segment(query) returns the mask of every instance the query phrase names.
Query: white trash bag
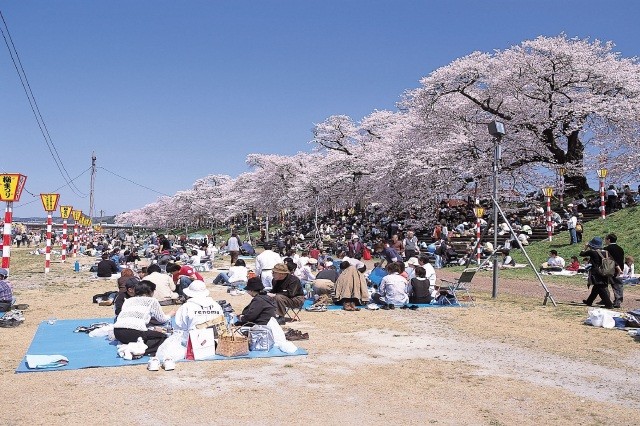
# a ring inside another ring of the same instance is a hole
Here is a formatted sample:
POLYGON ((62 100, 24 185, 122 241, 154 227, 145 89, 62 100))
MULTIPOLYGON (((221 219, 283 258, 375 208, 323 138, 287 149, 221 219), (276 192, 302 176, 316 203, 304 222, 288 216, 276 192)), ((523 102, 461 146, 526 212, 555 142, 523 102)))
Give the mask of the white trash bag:
POLYGON ((291 354, 297 351, 297 346, 290 341, 287 340, 284 332, 279 324, 278 324, 276 319, 272 317, 269 321, 267 325, 271 330, 274 340, 274 346, 283 352, 291 354))
POLYGON ((160 346, 157 351, 156 356, 161 362, 168 358, 175 360, 180 360, 185 359, 187 350, 186 346, 182 345, 183 335, 183 331, 179 330, 174 330, 173 334, 166 339, 160 346))

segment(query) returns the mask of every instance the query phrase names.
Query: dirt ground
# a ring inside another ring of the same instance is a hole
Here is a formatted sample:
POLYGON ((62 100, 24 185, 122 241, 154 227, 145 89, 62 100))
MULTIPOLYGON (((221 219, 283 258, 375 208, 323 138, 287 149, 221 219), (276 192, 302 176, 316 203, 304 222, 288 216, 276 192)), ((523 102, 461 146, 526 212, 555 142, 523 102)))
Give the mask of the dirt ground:
MULTIPOLYGON (((115 281, 92 280, 89 271, 73 273, 73 262, 53 264, 50 274, 44 274, 44 257, 27 255, 25 250, 13 250, 11 263, 12 281, 20 302, 29 304, 24 325, 14 329, 0 329, 0 374, 2 378, 4 416, 0 423, 12 425, 89 423, 94 424, 222 424, 340 424, 358 422, 365 424, 485 424, 489 425, 568 424, 577 425, 636 424, 640 419, 640 344, 623 331, 583 326, 588 308, 560 303, 558 307, 542 306, 543 291, 533 275, 531 280, 500 280, 500 295, 491 300, 491 275, 485 274, 473 280, 476 307, 380 311, 301 313, 302 321, 292 326, 310 334, 310 340, 297 343, 309 351, 309 356, 263 359, 179 363, 174 371, 149 372, 144 365, 24 374, 13 373, 26 352, 40 322, 52 317, 60 319, 110 317, 113 310, 90 303, 92 295, 115 288, 115 281)), ((586 288, 547 281, 556 302, 580 301, 586 294, 586 288)), ((203 273, 215 299, 229 299, 238 311, 248 303, 249 296, 228 296, 224 288, 210 284, 217 272, 203 273)), ((625 309, 640 308, 640 288, 626 288, 625 309)), ((438 277, 452 277, 458 274, 441 270, 438 277)), ((87 266, 94 261, 81 256, 80 262, 87 266)))

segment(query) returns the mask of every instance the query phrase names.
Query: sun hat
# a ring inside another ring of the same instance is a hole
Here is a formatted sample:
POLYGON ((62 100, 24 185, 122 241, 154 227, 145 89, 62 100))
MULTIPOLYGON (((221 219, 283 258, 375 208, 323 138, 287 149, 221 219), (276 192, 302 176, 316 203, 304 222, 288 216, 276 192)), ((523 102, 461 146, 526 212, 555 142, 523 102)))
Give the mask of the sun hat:
POLYGON ((209 295, 209 291, 206 287, 206 285, 203 281, 199 280, 193 280, 188 287, 183 290, 186 295, 190 297, 205 297, 209 295))
POLYGON ((601 237, 595 236, 597 237, 593 237, 592 239, 587 245, 592 248, 597 249, 601 249, 603 245, 603 242, 601 237))
POLYGON ((274 273, 289 274, 289 270, 285 264, 283 263, 278 263, 273 267, 272 272, 274 273))
POLYGON ((333 266, 333 262, 331 261, 325 261, 324 264, 325 267, 329 267, 333 266))
POLYGON ((309 258, 307 261, 308 264, 316 264, 318 263, 317 259, 313 258, 309 258))
POLYGON ((417 258, 416 257, 412 257, 408 259, 406 263, 407 263, 407 265, 415 266, 419 266, 419 262, 417 258))
POLYGON ((245 287, 245 290, 252 291, 256 291, 258 292, 264 289, 264 285, 262 283, 261 279, 257 277, 254 277, 249 279, 245 287))

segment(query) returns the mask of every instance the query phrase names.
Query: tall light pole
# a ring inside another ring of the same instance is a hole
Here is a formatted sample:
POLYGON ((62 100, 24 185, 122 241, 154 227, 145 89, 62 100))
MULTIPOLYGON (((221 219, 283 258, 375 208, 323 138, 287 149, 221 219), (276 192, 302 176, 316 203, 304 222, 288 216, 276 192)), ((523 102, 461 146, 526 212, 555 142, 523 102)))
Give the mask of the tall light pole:
POLYGON ((553 187, 548 187, 543 188, 543 192, 546 198, 546 213, 548 238, 549 241, 552 241, 553 231, 551 216, 551 198, 553 195, 553 187))
POLYGON ((500 144, 502 137, 506 134, 504 124, 498 121, 493 121, 488 124, 488 131, 494 138, 494 150, 493 173, 493 218, 494 240, 493 267, 493 275, 492 298, 497 298, 498 276, 498 260, 495 251, 497 249, 498 237, 498 179, 499 165, 501 157, 501 149, 500 144))
POLYGON ((473 210, 476 217, 476 256, 477 264, 480 265, 480 261, 482 253, 482 248, 480 244, 481 234, 481 219, 484 215, 484 208, 480 206, 475 206, 473 210))
POLYGON ((600 185, 600 194, 601 204, 600 208, 601 214, 601 219, 606 219, 605 194, 605 189, 604 182, 606 177, 608 173, 607 169, 603 167, 597 170, 597 175, 599 179, 600 185))

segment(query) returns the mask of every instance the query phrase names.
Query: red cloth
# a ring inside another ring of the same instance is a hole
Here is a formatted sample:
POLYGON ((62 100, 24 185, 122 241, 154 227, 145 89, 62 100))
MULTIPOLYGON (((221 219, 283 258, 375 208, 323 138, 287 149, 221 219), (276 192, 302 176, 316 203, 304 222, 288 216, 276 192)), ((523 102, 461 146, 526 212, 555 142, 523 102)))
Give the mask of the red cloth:
POLYGON ((204 281, 203 277, 197 272, 194 270, 192 266, 188 265, 183 265, 180 270, 176 272, 172 275, 174 283, 178 282, 180 276, 185 276, 190 277, 195 276, 195 279, 198 280, 204 281))

